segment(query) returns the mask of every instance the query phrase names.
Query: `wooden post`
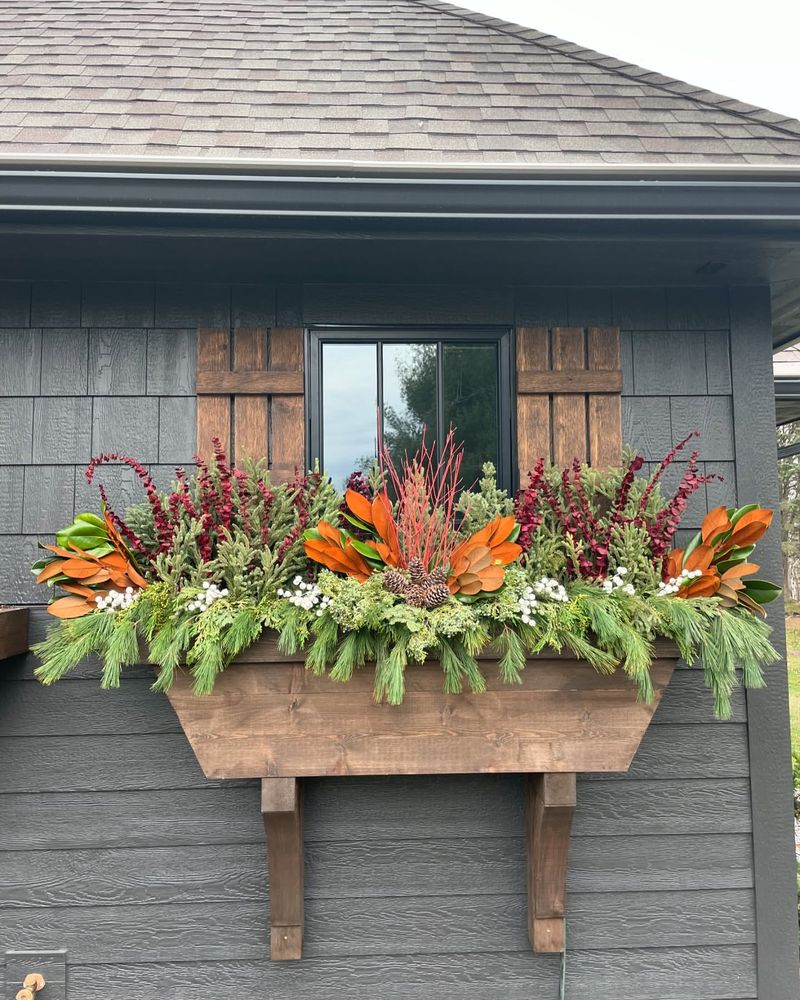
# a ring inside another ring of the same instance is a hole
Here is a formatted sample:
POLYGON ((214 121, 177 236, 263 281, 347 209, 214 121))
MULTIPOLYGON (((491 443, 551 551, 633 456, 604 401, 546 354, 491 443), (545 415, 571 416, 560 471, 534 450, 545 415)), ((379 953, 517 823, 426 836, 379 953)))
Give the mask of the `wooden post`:
POLYGON ((302 957, 304 913, 304 869, 301 786, 297 778, 262 778, 262 811, 267 847, 270 888, 271 924, 270 935, 272 960, 296 960, 302 957))
POLYGON ((565 892, 570 832, 576 804, 576 775, 572 773, 545 773, 529 775, 528 814, 528 920, 530 944, 535 952, 559 952, 565 949, 565 892))

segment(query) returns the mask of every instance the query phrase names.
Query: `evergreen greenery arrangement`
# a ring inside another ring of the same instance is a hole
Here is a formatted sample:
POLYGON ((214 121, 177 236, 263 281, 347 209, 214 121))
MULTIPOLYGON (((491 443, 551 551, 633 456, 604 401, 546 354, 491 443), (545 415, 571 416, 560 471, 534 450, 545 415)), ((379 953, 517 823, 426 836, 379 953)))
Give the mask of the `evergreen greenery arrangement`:
POLYGON ((621 468, 597 472, 576 461, 563 471, 539 462, 515 498, 498 488, 491 464, 473 489, 460 490, 461 450, 452 432, 439 449, 425 445, 397 469, 386 451, 370 478, 354 473, 343 497, 318 470, 285 483, 273 483, 261 463, 230 466, 217 440, 213 463, 199 461, 193 477, 178 469, 171 491, 159 494, 146 469, 133 459, 115 454, 98 456, 86 470, 89 483, 104 462, 126 463, 140 476, 147 501, 120 515, 99 486, 101 515, 80 514, 34 568, 39 582, 66 592, 49 605, 58 622, 34 649, 41 661, 36 676, 50 685, 92 653, 102 658, 104 687, 118 686, 123 668, 147 658, 159 668, 154 688, 168 690, 178 669, 190 670, 197 695, 209 694, 219 673, 267 630, 275 630, 283 653, 304 652, 308 669, 346 682, 355 670, 374 663, 375 697, 394 705, 402 702, 407 663, 438 661, 446 693, 485 689, 478 655, 490 649, 499 654, 502 679, 513 685, 538 652, 569 650, 601 672, 626 671, 644 700, 652 697, 650 670, 656 638, 673 640, 687 664, 701 664, 719 716, 727 716, 739 668, 745 686, 763 686, 762 667, 777 658, 761 608, 779 593, 777 586, 751 578, 758 567, 748 560, 772 513, 756 506, 711 510, 698 534, 681 550, 672 544, 690 496, 706 482, 693 453, 674 497, 662 495, 661 477, 690 439, 677 444, 649 478, 641 478, 642 457, 629 454, 621 468))

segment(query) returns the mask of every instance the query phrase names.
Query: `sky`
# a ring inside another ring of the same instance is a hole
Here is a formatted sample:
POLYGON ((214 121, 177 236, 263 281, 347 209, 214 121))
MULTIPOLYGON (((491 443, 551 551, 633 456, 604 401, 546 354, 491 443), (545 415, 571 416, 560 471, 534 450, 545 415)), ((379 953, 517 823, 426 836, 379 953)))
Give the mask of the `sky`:
POLYGON ((660 4, 641 0, 524 0, 453 0, 456 4, 549 33, 722 94, 800 119, 800 2, 794 0, 682 0, 661 0, 660 4))

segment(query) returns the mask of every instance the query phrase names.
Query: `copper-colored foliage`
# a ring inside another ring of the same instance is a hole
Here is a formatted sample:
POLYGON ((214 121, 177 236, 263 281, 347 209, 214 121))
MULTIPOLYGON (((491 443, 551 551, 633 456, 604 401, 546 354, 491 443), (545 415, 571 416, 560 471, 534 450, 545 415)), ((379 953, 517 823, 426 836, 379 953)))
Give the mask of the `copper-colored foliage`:
POLYGON ((405 564, 400 548, 397 527, 393 519, 391 503, 386 491, 379 492, 372 501, 352 489, 347 489, 345 496, 347 506, 356 518, 376 533, 380 541, 370 543, 377 550, 385 564, 394 567, 399 567, 405 564))
POLYGON ((498 517, 455 548, 451 556, 448 586, 452 594, 474 595, 479 593, 496 591, 502 586, 505 574, 503 567, 515 561, 522 551, 519 545, 508 540, 516 528, 514 517, 498 517))
POLYGON ((59 598, 49 605, 48 613, 60 618, 77 618, 96 610, 98 597, 106 597, 110 590, 124 591, 127 587, 146 588, 149 582, 140 574, 131 560, 117 531, 107 514, 105 520, 109 541, 114 547, 115 551, 99 556, 83 550, 70 542, 68 549, 53 545, 42 546, 58 556, 46 565, 36 578, 36 583, 42 583, 59 576, 65 576, 70 582, 59 581, 57 585, 71 595, 59 598))
POLYGON ((353 546, 351 539, 328 522, 322 520, 317 524, 316 533, 319 537, 306 537, 304 544, 305 551, 309 558, 333 571, 351 576, 362 582, 368 578, 372 571, 368 563, 353 546))
POLYGON ((731 607, 740 604, 756 613, 765 614, 760 604, 745 591, 748 585, 743 578, 758 571, 759 565, 746 561, 751 548, 765 533, 772 521, 773 511, 763 508, 754 508, 743 513, 720 506, 710 511, 704 518, 699 535, 694 541, 700 543, 689 547, 687 557, 685 549, 674 549, 667 556, 664 569, 664 579, 678 578, 682 570, 700 571, 701 575, 679 589, 676 595, 683 598, 716 596, 721 599, 722 605, 731 607))

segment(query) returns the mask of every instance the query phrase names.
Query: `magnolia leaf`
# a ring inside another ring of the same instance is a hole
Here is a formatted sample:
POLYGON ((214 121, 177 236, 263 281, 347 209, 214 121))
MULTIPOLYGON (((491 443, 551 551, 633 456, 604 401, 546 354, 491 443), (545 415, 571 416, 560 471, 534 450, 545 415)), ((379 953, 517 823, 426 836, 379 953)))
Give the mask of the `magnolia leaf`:
POLYGON ((369 533, 372 531, 371 527, 367 525, 345 510, 342 515, 347 521, 359 530, 369 533))
POLYGON ((49 605, 47 610, 51 614, 61 619, 81 617, 95 610, 85 599, 77 596, 68 596, 60 598, 49 605))
POLYGON ((687 557, 702 543, 702 536, 699 531, 690 541, 687 545, 684 551, 683 560, 685 565, 687 557))
POLYGON ((105 529, 105 523, 103 519, 90 512, 84 512, 76 515, 74 520, 84 522, 95 525, 97 527, 105 529))
POLYGON ((348 536, 350 543, 355 550, 367 558, 382 564, 383 561, 379 553, 369 545, 349 536, 348 536))
POLYGON ((748 595, 751 599, 759 604, 766 604, 776 600, 782 591, 782 588, 768 581, 760 580, 750 580, 745 583, 744 593, 748 595))
POLYGON ((754 545, 735 549, 730 552, 725 554, 725 558, 715 564, 720 573, 724 573, 727 569, 746 561, 755 549, 754 545))
POLYGON ((731 524, 733 526, 746 514, 758 509, 760 504, 754 503, 737 508, 729 508, 728 513, 731 524))

